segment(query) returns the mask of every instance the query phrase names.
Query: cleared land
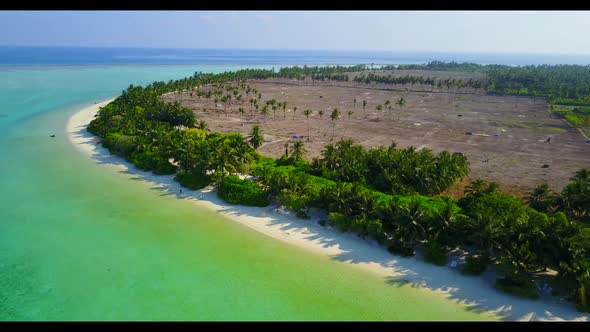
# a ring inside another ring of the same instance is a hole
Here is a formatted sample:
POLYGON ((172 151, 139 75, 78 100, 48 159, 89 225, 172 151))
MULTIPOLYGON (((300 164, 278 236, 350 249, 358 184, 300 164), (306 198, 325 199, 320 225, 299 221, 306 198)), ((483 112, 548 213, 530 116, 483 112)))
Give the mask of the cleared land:
MULTIPOLYGON (((577 170, 590 167, 590 145, 580 132, 555 116, 550 115, 546 101, 542 98, 503 96, 487 96, 483 92, 470 89, 448 91, 421 85, 360 85, 354 82, 326 81, 313 83, 308 79, 302 81, 282 79, 250 81, 246 82, 261 93, 260 107, 268 100, 287 101, 286 113, 280 108, 266 116, 252 111, 249 100, 254 96, 243 94, 243 104, 233 101, 228 105, 185 92, 166 95, 163 100, 177 101, 193 109, 197 117, 206 121, 212 131, 239 132, 247 136, 253 125, 258 124, 265 134, 265 144, 258 150, 264 155, 278 157, 285 153, 285 143, 292 143, 298 135, 305 143, 307 160, 318 156, 325 146, 342 138, 351 138, 367 147, 397 143, 399 147, 429 148, 436 152, 443 150, 464 153, 471 163, 471 175, 448 193, 453 194, 461 192, 463 185, 476 178, 497 182, 503 190, 520 195, 546 181, 554 190, 561 190, 577 170), (341 111, 340 120, 332 121, 329 115, 335 107, 341 111), (378 104, 384 105, 389 99, 392 110, 385 106, 381 112, 375 111, 378 104), (403 107, 395 103, 401 96, 407 101, 403 107), (303 112, 306 108, 314 111, 308 120, 303 112), (239 106, 246 111, 242 117, 238 111, 239 106), (363 100, 368 103, 363 110, 363 100), (324 110, 321 118, 318 110, 324 110)), ((393 75, 413 74, 439 78, 452 77, 481 78, 469 73, 438 72, 396 71, 393 75)))

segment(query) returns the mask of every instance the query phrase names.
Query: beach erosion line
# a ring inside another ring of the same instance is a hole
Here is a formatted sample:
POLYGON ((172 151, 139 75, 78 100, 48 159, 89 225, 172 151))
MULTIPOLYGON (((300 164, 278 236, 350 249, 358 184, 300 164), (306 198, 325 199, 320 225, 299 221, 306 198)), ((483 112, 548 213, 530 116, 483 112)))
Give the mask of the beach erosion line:
POLYGON ((114 100, 110 99, 86 107, 75 113, 69 118, 66 126, 67 138, 80 151, 96 161, 116 168, 117 170, 135 175, 152 184, 156 185, 181 199, 189 200, 194 204, 225 216, 232 220, 270 237, 331 258, 374 273, 393 285, 408 285, 426 289, 437 295, 442 296, 467 309, 483 313, 482 319, 553 321, 564 320, 590 321, 590 316, 576 311, 575 307, 570 303, 558 298, 547 296, 535 301, 516 297, 503 293, 493 288, 491 278, 463 276, 457 268, 448 266, 440 267, 425 262, 415 257, 401 257, 393 255, 373 240, 365 240, 352 233, 343 233, 332 227, 319 225, 318 221, 326 216, 314 211, 311 219, 300 219, 292 212, 275 205, 263 208, 228 204, 218 197, 214 187, 210 186, 203 189, 194 191, 183 187, 173 179, 174 175, 158 175, 140 170, 130 163, 119 157, 111 155, 108 150, 100 145, 100 138, 93 135, 85 129, 95 116, 100 108, 114 100))

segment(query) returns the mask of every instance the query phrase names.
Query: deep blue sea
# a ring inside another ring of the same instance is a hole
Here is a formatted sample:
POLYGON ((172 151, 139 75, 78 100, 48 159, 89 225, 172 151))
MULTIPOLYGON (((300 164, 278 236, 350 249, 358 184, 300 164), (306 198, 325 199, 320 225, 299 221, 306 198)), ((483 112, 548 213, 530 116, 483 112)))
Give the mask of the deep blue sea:
POLYGON ((389 52, 367 51, 331 51, 309 50, 256 50, 234 49, 166 49, 144 48, 98 48, 76 47, 28 47, 0 46, 0 66, 61 65, 177 65, 210 64, 220 65, 245 64, 259 65, 272 64, 308 65, 347 64, 398 64, 425 63, 435 60, 443 61, 472 62, 482 64, 526 65, 531 64, 575 64, 586 65, 590 64, 590 56, 581 55, 535 54, 491 54, 428 52, 389 52))

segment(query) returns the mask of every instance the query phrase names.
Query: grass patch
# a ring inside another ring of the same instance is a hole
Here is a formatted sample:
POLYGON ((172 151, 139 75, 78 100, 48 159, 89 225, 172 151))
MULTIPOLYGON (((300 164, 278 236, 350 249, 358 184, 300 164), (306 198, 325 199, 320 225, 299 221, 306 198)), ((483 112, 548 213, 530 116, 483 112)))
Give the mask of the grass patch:
POLYGON ((563 106, 559 105, 554 107, 553 113, 565 119, 570 123, 575 126, 580 127, 590 127, 590 107, 578 106, 563 106))
POLYGON ((531 130, 540 131, 547 131, 552 132, 563 133, 567 132, 567 130, 563 128, 550 126, 542 126, 530 125, 519 122, 509 122, 504 124, 507 125, 505 126, 520 128, 531 130))

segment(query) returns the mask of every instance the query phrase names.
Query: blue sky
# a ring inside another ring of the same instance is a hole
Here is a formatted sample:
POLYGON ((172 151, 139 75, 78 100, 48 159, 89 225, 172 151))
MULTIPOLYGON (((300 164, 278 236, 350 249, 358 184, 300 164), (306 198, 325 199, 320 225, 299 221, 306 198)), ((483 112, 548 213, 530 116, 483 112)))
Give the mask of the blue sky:
POLYGON ((590 28, 590 11, 545 11, 529 12, 507 11, 359 11, 187 11, 183 12, 167 11, 148 11, 142 12, 120 11, 71 11, 63 12, 57 11, 35 12, 2 11, 0 15, 0 45, 71 46, 192 48, 306 49, 345 50, 420 51, 491 53, 531 53, 590 54, 590 39, 586 36, 590 28))

